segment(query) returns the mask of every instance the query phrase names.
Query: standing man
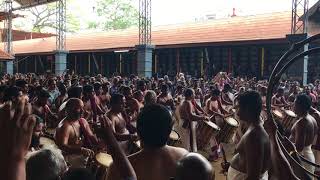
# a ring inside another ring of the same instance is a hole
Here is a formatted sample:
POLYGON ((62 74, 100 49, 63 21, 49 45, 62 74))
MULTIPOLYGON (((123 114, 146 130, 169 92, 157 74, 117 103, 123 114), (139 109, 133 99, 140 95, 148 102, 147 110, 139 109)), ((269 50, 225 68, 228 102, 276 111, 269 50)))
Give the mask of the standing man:
POLYGON ((262 180, 268 180, 268 169, 270 158, 270 144, 268 135, 265 130, 260 119, 260 115, 262 108, 262 102, 261 97, 258 92, 254 91, 248 91, 239 96, 239 106, 238 115, 242 123, 248 124, 248 129, 239 142, 236 149, 236 153, 231 161, 227 177, 228 180, 243 180, 247 179, 262 180))
MULTIPOLYGON (((298 119, 298 120, 293 126, 291 132, 290 140, 295 144, 298 153, 299 153, 305 157, 309 161, 314 163, 315 161, 315 157, 312 151, 311 147, 317 134, 318 128, 316 120, 312 117, 309 113, 312 103, 312 102, 309 96, 305 94, 301 94, 296 97, 296 99, 294 103, 294 110, 297 115, 298 119)), ((307 164, 303 163, 303 166, 308 170, 313 173, 314 173, 314 166, 307 164)))
POLYGON ((195 96, 194 90, 190 88, 185 90, 184 96, 185 94, 185 99, 182 103, 179 109, 180 115, 182 122, 179 126, 178 130, 180 135, 181 135, 182 147, 183 147, 188 150, 190 150, 197 151, 195 133, 196 122, 199 121, 203 120, 207 120, 207 119, 204 115, 200 115, 196 113, 196 111, 195 107, 193 103, 195 96), (193 144, 191 142, 192 140, 193 144))
MULTIPOLYGON (((173 147, 166 145, 169 138, 170 133, 172 129, 173 122, 172 118, 170 114, 166 108, 158 104, 154 104, 145 107, 139 115, 138 117, 137 124, 138 134, 141 139, 142 150, 130 156, 129 155, 129 160, 132 165, 137 176, 137 180, 168 180, 176 175, 177 162, 182 158, 188 153, 185 149, 181 148, 173 147)), ((108 168, 107 180, 120 180, 122 172, 118 168, 113 165, 112 164, 109 170, 108 168)))

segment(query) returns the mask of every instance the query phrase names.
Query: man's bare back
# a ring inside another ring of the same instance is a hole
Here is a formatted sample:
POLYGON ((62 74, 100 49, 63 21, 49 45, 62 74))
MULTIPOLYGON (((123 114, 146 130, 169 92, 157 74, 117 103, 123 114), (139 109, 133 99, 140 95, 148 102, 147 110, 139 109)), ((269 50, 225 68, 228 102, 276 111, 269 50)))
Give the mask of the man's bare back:
MULTIPOLYGON (((169 180, 170 178, 175 176, 176 172, 175 170, 177 161, 184 157, 188 153, 185 149, 167 146, 161 148, 153 150, 143 150, 133 155, 129 156, 129 160, 131 163, 137 175, 137 179, 142 180, 169 180)), ((118 172, 112 164, 109 175, 107 179, 110 180, 120 180, 118 172)))

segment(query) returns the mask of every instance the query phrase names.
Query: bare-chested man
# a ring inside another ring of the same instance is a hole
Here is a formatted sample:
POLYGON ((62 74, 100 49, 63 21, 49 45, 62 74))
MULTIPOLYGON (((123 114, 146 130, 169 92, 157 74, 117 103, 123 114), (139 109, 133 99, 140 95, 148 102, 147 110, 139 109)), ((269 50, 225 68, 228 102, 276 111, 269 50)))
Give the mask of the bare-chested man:
POLYGON ((272 98, 272 106, 274 106, 278 108, 287 107, 289 106, 289 102, 288 104, 284 96, 284 89, 282 88, 278 88, 277 92, 272 98))
POLYGON ((195 95, 194 90, 189 88, 190 89, 186 89, 184 95, 185 95, 185 99, 182 103, 179 109, 180 115, 182 122, 179 126, 178 129, 179 133, 181 137, 182 147, 183 147, 188 150, 198 151, 197 150, 196 144, 194 141, 196 140, 195 137, 195 131, 196 121, 207 120, 206 116, 197 114, 194 103, 193 103, 195 95), (192 133, 193 137, 194 138, 190 138, 190 133, 192 133), (192 144, 191 141, 193 141, 194 142, 192 144))
POLYGON ((208 115, 213 116, 211 115, 218 116, 219 116, 223 118, 226 113, 227 115, 227 111, 223 109, 220 99, 220 91, 217 89, 215 89, 211 91, 211 97, 206 101, 206 105, 205 109, 206 109, 208 115))
POLYGON ((35 101, 32 105, 32 108, 33 114, 37 115, 40 118, 44 121, 45 127, 55 127, 58 122, 58 118, 51 110, 48 105, 48 100, 50 96, 50 95, 46 90, 42 89, 39 92, 36 102, 35 101))
MULTIPOLYGON (((315 157, 315 162, 316 164, 320 164, 320 127, 319 129, 320 125, 320 112, 316 109, 312 107, 310 109, 310 115, 316 120, 318 128, 317 135, 316 139, 313 144, 312 149, 314 153, 315 157)), ((315 170, 315 174, 320 175, 320 168, 316 168, 315 170)))
POLYGON ((73 165, 73 167, 84 167, 85 163, 85 157, 90 156, 88 155, 93 155, 93 151, 88 148, 91 146, 98 145, 98 141, 96 137, 92 132, 88 123, 84 118, 81 118, 83 111, 84 104, 80 99, 72 98, 67 101, 66 108, 66 114, 67 114, 66 118, 61 121, 56 129, 55 141, 59 148, 64 152, 65 152, 67 161, 73 165))
POLYGON ((166 84, 162 84, 161 87, 161 92, 157 98, 157 103, 158 103, 168 108, 168 110, 172 112, 174 109, 174 101, 172 97, 169 93, 169 89, 167 85, 166 84))
POLYGON ((111 108, 109 112, 108 111, 108 116, 112 123, 113 130, 115 134, 116 139, 119 141, 121 148, 126 152, 124 153, 129 154, 129 145, 130 141, 134 141, 137 140, 137 135, 133 134, 130 134, 128 129, 126 128, 130 125, 129 120, 125 112, 125 97, 122 95, 116 93, 112 95, 110 102, 110 106, 111 108))
MULTIPOLYGON (((173 120, 170 114, 166 108, 160 105, 153 104, 145 107, 139 115, 137 123, 138 134, 141 139, 141 144, 143 144, 142 150, 135 154, 129 156, 129 160, 131 163, 139 180, 168 180, 176 175, 176 163, 183 157, 188 153, 185 149, 168 146, 166 144, 169 138, 169 135, 172 129, 173 120)), ((111 164, 110 170, 108 174, 108 180, 120 180, 119 175, 122 173, 111 164)))
POLYGON ((123 95, 125 96, 126 104, 125 109, 126 107, 126 112, 130 118, 132 120, 136 120, 136 118, 140 111, 140 106, 138 100, 137 100, 134 98, 133 97, 132 89, 130 87, 126 86, 123 89, 123 95))
POLYGON ((85 115, 85 119, 88 119, 86 120, 96 122, 98 116, 105 113, 104 109, 100 106, 100 102, 99 98, 95 94, 93 86, 89 85, 85 85, 83 88, 83 98, 82 98, 84 105, 85 115))
POLYGON ((247 123, 249 128, 243 136, 237 146, 236 153, 230 163, 232 165, 229 167, 227 179, 234 180, 245 180, 250 179, 259 180, 268 180, 268 170, 270 159, 270 144, 268 135, 265 130, 260 119, 260 115, 262 107, 262 101, 260 96, 258 92, 252 91, 247 91, 239 97, 239 104, 238 115, 243 123, 247 123))
MULTIPOLYGON (((309 113, 312 103, 312 102, 309 96, 305 94, 301 94, 296 97, 294 104, 294 110, 297 115, 298 119, 298 120, 292 127, 290 140, 294 143, 298 152, 311 162, 315 163, 315 158, 313 153, 311 147, 318 132, 318 128, 316 120, 312 117, 309 113)), ((304 164, 303 162, 304 167, 311 172, 314 173, 314 166, 313 166, 309 164, 304 164)))

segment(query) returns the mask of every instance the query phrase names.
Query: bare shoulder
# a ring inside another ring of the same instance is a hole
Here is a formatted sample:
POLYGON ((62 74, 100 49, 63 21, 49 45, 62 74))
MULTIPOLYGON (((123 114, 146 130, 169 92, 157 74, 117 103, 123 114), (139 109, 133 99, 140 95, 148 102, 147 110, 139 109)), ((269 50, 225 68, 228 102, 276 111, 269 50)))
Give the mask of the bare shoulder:
POLYGON ((189 153, 186 149, 177 147, 169 146, 168 145, 168 149, 170 153, 171 154, 180 159, 181 158, 188 154, 189 153))

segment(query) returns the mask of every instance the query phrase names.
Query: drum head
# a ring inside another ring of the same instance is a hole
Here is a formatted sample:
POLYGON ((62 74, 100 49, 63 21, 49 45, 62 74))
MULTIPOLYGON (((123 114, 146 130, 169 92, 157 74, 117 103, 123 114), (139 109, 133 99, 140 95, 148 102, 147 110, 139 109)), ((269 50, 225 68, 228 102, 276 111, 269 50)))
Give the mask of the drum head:
POLYGON ((277 110, 273 110, 273 114, 279 118, 283 119, 281 118, 283 118, 283 113, 281 111, 277 110))
POLYGON ((205 124, 209 126, 218 131, 220 130, 220 127, 218 126, 214 123, 210 121, 204 121, 205 124))
POLYGON ((97 153, 95 157, 97 162, 103 166, 106 167, 110 167, 110 166, 113 161, 112 156, 106 153, 97 153))
POLYGON ((231 117, 227 117, 229 118, 226 118, 226 122, 230 125, 234 127, 238 127, 240 123, 235 119, 231 117))
POLYGON ((179 138, 180 138, 178 133, 176 131, 172 130, 170 134, 169 138, 173 140, 179 140, 179 138))
POLYGON ((297 116, 294 112, 290 110, 286 110, 285 112, 288 116, 293 117, 297 117, 297 116))

